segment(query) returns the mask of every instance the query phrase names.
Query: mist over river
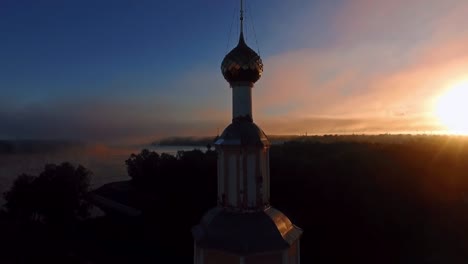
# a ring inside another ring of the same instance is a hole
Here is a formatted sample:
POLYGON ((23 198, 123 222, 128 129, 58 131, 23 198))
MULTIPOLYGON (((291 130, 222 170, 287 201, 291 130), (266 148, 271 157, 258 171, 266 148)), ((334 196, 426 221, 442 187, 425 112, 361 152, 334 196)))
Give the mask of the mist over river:
POLYGON ((91 189, 93 189, 110 182, 130 179, 126 170, 125 161, 133 153, 137 154, 144 148, 155 151, 159 153, 167 153, 172 155, 176 155, 178 151, 191 150, 198 148, 204 151, 207 148, 190 146, 167 146, 145 145, 121 146, 109 146, 102 144, 77 144, 61 143, 41 145, 33 147, 25 146, 25 142, 19 147, 16 146, 12 151, 0 151, 0 205, 4 205, 3 193, 9 190, 13 182, 17 176, 23 173, 34 175, 38 175, 43 169, 45 164, 52 163, 58 164, 64 162, 69 162, 75 165, 80 164, 92 171, 91 182, 91 189))

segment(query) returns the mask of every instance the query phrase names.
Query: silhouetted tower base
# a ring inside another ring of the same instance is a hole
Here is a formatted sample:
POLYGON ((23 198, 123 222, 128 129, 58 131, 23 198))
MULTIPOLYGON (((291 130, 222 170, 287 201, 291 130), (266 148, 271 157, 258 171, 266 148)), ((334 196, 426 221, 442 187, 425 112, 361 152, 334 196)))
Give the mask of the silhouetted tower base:
POLYGON ((256 264, 264 263, 273 264, 296 264, 300 263, 300 236, 302 232, 299 228, 295 227, 283 213, 271 207, 262 211, 245 213, 239 212, 234 212, 221 208, 215 208, 206 213, 200 224, 193 229, 193 233, 195 240, 194 264, 219 264, 223 263, 256 264))

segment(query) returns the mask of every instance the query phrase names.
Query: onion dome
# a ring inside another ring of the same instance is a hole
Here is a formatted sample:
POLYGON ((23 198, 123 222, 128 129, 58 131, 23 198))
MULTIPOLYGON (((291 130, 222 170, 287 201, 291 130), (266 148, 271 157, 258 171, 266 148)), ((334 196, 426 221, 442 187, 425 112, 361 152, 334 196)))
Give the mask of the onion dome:
POLYGON ((261 59, 259 55, 246 44, 243 35, 242 30, 241 32, 238 45, 226 55, 221 65, 221 70, 224 77, 230 84, 238 82, 243 82, 254 83, 259 80, 262 74, 263 70, 263 64, 261 59))

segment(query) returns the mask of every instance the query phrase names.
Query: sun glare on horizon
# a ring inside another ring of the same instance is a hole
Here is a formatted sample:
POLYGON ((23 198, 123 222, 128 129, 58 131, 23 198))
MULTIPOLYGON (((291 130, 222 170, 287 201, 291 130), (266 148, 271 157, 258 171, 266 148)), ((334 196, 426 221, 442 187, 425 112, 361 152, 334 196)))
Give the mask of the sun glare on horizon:
POLYGON ((468 81, 464 81, 454 85, 438 98, 435 105, 435 114, 442 126, 446 128, 449 133, 458 134, 468 134, 468 81))

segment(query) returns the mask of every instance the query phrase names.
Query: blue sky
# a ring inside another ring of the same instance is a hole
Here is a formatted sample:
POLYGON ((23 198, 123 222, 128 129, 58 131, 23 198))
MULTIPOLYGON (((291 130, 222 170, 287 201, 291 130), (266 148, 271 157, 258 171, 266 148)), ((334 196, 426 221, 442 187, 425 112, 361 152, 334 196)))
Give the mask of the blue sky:
MULTIPOLYGON (((131 83, 139 90, 153 89, 155 85, 167 84, 185 72, 197 67, 218 67, 219 62, 225 54, 228 41, 234 44, 238 30, 237 12, 238 4, 236 0, 208 1, 64 1, 8 1, 2 1, 0 8, 0 28, 4 39, 0 53, 3 63, 1 64, 2 86, 7 87, 6 96, 25 102, 48 99, 52 96, 67 97, 78 95, 86 97, 91 96, 104 96, 120 87, 114 87, 116 82, 131 83), (231 29, 233 21, 235 27, 231 29)), ((293 48, 320 44, 325 38, 318 36, 313 44, 300 41, 305 32, 294 32, 295 24, 300 22, 297 18, 303 7, 311 5, 309 1, 292 1, 285 10, 280 1, 268 1, 268 6, 264 7, 262 2, 247 3, 255 9, 255 13, 246 15, 248 21, 252 16, 258 22, 255 26, 263 54, 273 54, 293 48)), ((314 33, 326 35, 320 28, 319 23, 315 23, 314 33)), ((247 24, 246 30, 251 33, 251 24, 247 24)), ((254 47, 254 34, 249 34, 254 47)), ((132 91, 117 91, 124 94, 132 91)), ((164 92, 164 88, 157 88, 164 92)))
MULTIPOLYGON (((238 0, 167 1, 141 0, 137 1, 39 0, 1 0, 0 5, 0 93, 0 138, 47 138, 93 140, 147 140, 164 136, 212 134, 230 122, 230 91, 219 70, 224 55, 236 44, 238 31, 238 0)), ((247 0, 246 28, 248 45, 260 52, 265 64, 265 75, 254 90, 254 114, 259 124, 265 124, 266 133, 335 132, 357 132, 405 130, 405 123, 401 120, 387 122, 393 113, 402 112, 418 121, 430 112, 424 104, 408 103, 418 96, 431 99, 441 88, 429 90, 421 81, 418 71, 445 72, 434 83, 459 77, 456 69, 446 70, 452 51, 461 51, 451 47, 434 62, 424 62, 433 49, 464 42, 467 31, 459 26, 468 20, 456 12, 467 7, 464 1, 399 1, 367 1, 247 0), (391 85, 392 79, 413 72, 418 76, 403 76, 402 86, 418 85, 407 99, 403 88, 390 95, 380 84, 391 85)), ((407 130, 425 129, 432 124, 416 124, 410 119, 407 130)))

